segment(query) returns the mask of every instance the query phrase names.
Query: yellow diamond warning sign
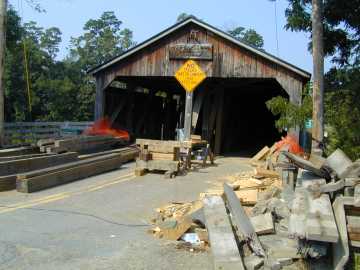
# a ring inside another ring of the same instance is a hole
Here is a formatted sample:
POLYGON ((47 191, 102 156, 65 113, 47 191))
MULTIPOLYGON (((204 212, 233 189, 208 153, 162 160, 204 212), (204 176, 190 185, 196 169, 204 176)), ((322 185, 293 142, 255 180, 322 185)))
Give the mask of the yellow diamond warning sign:
POLYGON ((181 66, 177 72, 176 71, 175 77, 186 91, 188 92, 192 92, 206 77, 206 75, 195 61, 191 60, 188 60, 182 67, 181 66))

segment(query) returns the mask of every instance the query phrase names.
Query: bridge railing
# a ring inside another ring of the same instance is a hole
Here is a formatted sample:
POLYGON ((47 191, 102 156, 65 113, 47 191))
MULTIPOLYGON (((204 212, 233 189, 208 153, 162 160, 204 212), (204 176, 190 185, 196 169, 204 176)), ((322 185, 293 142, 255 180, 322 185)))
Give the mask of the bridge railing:
POLYGON ((18 122, 14 123, 5 123, 4 125, 5 145, 16 145, 20 144, 33 143, 40 139, 49 138, 54 138, 62 136, 68 136, 72 135, 79 134, 88 127, 94 123, 92 122, 18 122))

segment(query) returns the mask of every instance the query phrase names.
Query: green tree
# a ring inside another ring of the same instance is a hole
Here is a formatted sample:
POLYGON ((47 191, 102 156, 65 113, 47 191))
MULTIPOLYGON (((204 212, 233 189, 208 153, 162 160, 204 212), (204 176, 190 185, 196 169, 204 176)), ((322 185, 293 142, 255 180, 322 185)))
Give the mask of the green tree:
POLYGON ((274 97, 265 103, 267 107, 275 116, 279 116, 275 123, 276 127, 280 130, 287 130, 294 127, 299 127, 303 128, 306 121, 312 117, 312 107, 311 88, 311 84, 308 84, 304 90, 302 96, 302 105, 292 104, 288 99, 281 96, 274 97))
POLYGON ((326 75, 326 79, 325 110, 326 130, 329 134, 327 144, 327 154, 329 154, 338 148, 340 148, 344 151, 354 160, 360 158, 360 70, 357 68, 332 68, 326 75))
POLYGON ((104 12, 99 19, 92 19, 87 22, 84 27, 84 34, 76 38, 71 39, 70 55, 65 61, 69 69, 77 71, 77 76, 72 76, 73 81, 78 85, 77 94, 77 101, 78 99, 76 118, 79 120, 91 120, 93 116, 95 97, 95 85, 92 77, 87 75, 88 70, 122 53, 135 45, 133 38, 133 34, 131 30, 127 28, 121 29, 122 22, 115 16, 114 12, 104 12))
MULTIPOLYGON (((324 1, 324 50, 327 56, 332 56, 333 61, 341 65, 355 63, 359 64, 360 58, 360 7, 359 9, 360 4, 359 0, 333 0, 329 1, 324 1)), ((285 28, 294 31, 303 31, 311 33, 311 0, 288 0, 290 6, 286 9, 285 13, 287 20, 285 28)))
MULTIPOLYGON (((324 1, 324 48, 327 55, 332 57, 332 60, 335 65, 325 76, 325 100, 324 104, 325 126, 328 136, 326 140, 326 154, 329 154, 337 148, 343 149, 348 155, 354 159, 359 158, 360 154, 360 89, 360 17, 359 0, 354 0, 344 1, 338 0, 324 1)), ((311 33, 311 0, 289 0, 289 6, 286 10, 285 14, 287 19, 286 29, 294 31, 302 31, 311 33)), ((273 102, 268 102, 268 106, 271 111, 279 113, 281 119, 297 119, 296 112, 289 109, 292 105, 278 102, 276 97, 273 102)), ((297 121, 290 121, 289 125, 294 126, 297 121)), ((308 107, 306 100, 303 107, 304 107, 308 107)), ((306 111, 306 108, 301 108, 301 110, 306 111)), ((287 121, 281 121, 282 124, 287 121)))
POLYGON ((264 41, 262 36, 252 29, 246 29, 243 27, 236 27, 232 29, 227 31, 228 33, 238 40, 250 45, 259 49, 262 49, 264 45, 264 41))
POLYGON ((125 29, 121 29, 122 22, 118 19, 114 13, 115 12, 104 12, 99 19, 92 19, 87 22, 83 28, 84 34, 79 37, 71 39, 70 58, 74 61, 78 61, 84 73, 91 68, 102 63, 132 47, 135 43, 133 41, 133 34, 131 30, 126 28, 125 29))

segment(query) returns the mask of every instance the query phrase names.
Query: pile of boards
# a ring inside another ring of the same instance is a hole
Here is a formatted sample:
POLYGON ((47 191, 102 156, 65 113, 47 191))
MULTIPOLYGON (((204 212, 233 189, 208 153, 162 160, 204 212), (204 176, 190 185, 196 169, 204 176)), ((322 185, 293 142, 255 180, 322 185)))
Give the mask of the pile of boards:
POLYGON ((353 247, 359 250, 360 222, 360 161, 353 162, 339 149, 326 159, 316 156, 306 159, 301 155, 296 155, 289 152, 287 147, 273 150, 268 147, 249 161, 255 168, 250 171, 226 178, 219 186, 201 193, 198 201, 190 203, 174 203, 158 209, 152 232, 156 237, 174 240, 179 244, 188 246, 190 250, 210 248, 214 259, 214 269, 345 269, 355 269, 357 254, 351 251, 353 247))
POLYGON ((135 175, 141 176, 150 171, 164 171, 166 177, 174 177, 181 171, 191 168, 192 150, 197 149, 201 153, 200 157, 203 166, 205 166, 208 158, 213 165, 213 156, 207 141, 201 139, 201 137, 196 135, 192 135, 191 141, 177 141, 171 140, 167 141, 161 140, 137 139, 136 142, 140 149, 140 153, 136 163, 135 175))
POLYGON ((69 138, 47 139, 40 140, 36 143, 41 153, 62 153, 71 151, 74 152, 87 153, 101 150, 102 151, 109 150, 116 146, 123 145, 127 145, 127 140, 122 138, 117 138, 109 135, 95 136, 83 135, 69 138))
POLYGON ((16 189, 20 192, 30 193, 67 183, 95 175, 103 173, 119 168, 122 163, 135 159, 138 155, 138 149, 133 146, 126 146, 127 142, 122 139, 116 138, 109 136, 76 136, 71 138, 39 140, 36 145, 30 146, 0 150, 0 191, 16 189))
POLYGON ((339 148, 326 158, 315 155, 308 156, 289 152, 289 148, 285 145, 278 151, 273 151, 274 147, 265 147, 251 159, 250 163, 255 167, 276 171, 280 176, 282 188, 280 195, 288 204, 290 215, 287 221, 287 232, 289 237, 310 245, 311 252, 307 256, 314 258, 311 262, 315 268, 323 264, 333 269, 342 269, 346 267, 353 267, 355 262, 354 258, 360 247, 360 160, 353 162, 339 148))

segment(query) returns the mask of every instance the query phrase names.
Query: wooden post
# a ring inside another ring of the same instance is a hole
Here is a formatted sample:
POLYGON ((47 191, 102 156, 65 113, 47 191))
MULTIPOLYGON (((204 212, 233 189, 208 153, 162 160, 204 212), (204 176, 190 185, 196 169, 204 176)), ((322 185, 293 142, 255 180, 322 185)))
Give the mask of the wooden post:
POLYGON ((193 92, 188 92, 187 90, 186 94, 185 109, 184 128, 185 141, 189 141, 191 137, 192 113, 192 109, 193 97, 193 92))
POLYGON ((104 116, 104 107, 105 103, 104 88, 104 79, 102 75, 96 77, 96 88, 95 107, 95 116, 94 114, 95 119, 94 120, 96 121, 100 119, 104 116))
POLYGON ((206 92, 205 88, 204 90, 203 88, 202 90, 198 92, 195 98, 195 101, 193 106, 192 119, 192 127, 194 130, 196 129, 199 116, 202 105, 206 92))
POLYGON ((312 152, 317 154, 322 155, 321 143, 323 142, 324 131, 323 112, 323 105, 324 83, 324 60, 323 37, 323 0, 312 0, 312 30, 313 52, 313 117, 312 152))
POLYGON ((5 55, 6 39, 6 20, 7 4, 7 0, 0 0, 0 146, 4 146, 4 86, 3 82, 4 68, 5 55))
POLYGON ((216 121, 215 138, 215 142, 214 151, 215 155, 219 155, 221 151, 222 141, 223 118, 224 98, 224 89, 218 89, 218 97, 216 94, 217 102, 217 110, 216 121))

